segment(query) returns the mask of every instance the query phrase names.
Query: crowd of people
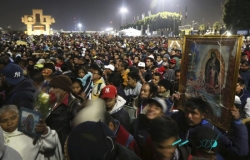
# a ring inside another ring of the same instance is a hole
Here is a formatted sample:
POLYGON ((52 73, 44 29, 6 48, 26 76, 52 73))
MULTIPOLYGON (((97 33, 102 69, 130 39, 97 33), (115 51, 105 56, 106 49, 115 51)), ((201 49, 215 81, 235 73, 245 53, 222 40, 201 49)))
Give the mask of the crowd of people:
POLYGON ((181 70, 181 60, 182 54, 181 49, 176 45, 172 48, 168 46, 168 39, 164 37, 129 37, 81 33, 63 33, 52 35, 28 36, 24 34, 2 34, 0 41, 0 68, 1 72, 0 85, 0 159, 7 160, 104 160, 196 160, 200 159, 209 160, 238 159, 246 160, 250 158, 249 150, 248 129, 241 119, 250 117, 250 71, 249 67, 250 49, 248 45, 243 46, 238 80, 236 90, 235 102, 230 108, 232 123, 230 132, 225 131, 212 124, 206 117, 210 104, 201 97, 191 97, 185 104, 185 111, 178 110, 177 104, 180 98, 179 85, 181 70), (42 112, 43 116, 35 127, 35 131, 40 134, 36 137, 31 137, 22 132, 18 128, 21 107, 42 112), (39 110, 38 99, 43 94, 48 95, 44 111, 39 110), (23 41, 22 45, 18 45, 17 41, 23 41))

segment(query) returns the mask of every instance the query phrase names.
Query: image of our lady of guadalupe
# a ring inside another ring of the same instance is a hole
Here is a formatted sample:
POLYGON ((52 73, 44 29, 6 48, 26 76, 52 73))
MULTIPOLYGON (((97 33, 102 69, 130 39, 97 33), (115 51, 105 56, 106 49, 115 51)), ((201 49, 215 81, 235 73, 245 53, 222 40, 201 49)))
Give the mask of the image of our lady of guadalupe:
POLYGON ((211 53, 211 56, 206 63, 205 68, 205 82, 211 87, 215 89, 217 89, 219 86, 219 80, 220 66, 220 62, 216 56, 216 54, 213 50, 211 53))
POLYGON ((35 124, 34 119, 34 118, 32 114, 30 114, 26 117, 25 126, 25 130, 28 132, 33 132, 34 128, 34 122, 35 124))

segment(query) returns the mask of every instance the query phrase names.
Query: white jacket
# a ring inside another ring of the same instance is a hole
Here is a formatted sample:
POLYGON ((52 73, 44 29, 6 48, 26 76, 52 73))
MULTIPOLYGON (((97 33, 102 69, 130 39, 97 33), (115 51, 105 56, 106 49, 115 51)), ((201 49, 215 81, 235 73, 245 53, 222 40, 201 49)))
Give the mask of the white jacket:
POLYGON ((122 109, 126 102, 127 101, 118 95, 117 98, 115 105, 112 109, 112 110, 109 111, 110 115, 111 114, 115 113, 122 109))
POLYGON ((15 150, 8 146, 4 145, 4 140, 2 128, 0 126, 0 159, 3 160, 22 160, 22 159, 19 153, 15 150))
POLYGON ((245 117, 248 118, 250 117, 250 98, 247 98, 247 103, 245 105, 244 109, 245 117))
POLYGON ((10 147, 14 149, 20 154, 23 159, 24 160, 61 160, 63 159, 60 142, 57 134, 55 130, 50 130, 49 126, 48 129, 48 134, 46 135, 42 135, 35 145, 33 145, 33 139, 30 137, 17 130, 11 133, 5 132, 3 130, 5 144, 10 147), (46 151, 50 151, 55 154, 49 157, 45 157, 46 151))

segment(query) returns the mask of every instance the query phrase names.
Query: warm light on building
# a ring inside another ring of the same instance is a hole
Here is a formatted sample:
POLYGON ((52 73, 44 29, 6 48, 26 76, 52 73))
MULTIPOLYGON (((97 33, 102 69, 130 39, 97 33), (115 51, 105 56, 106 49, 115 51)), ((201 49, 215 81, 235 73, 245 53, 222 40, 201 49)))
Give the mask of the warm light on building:
POLYGON ((55 22, 54 18, 49 15, 43 15, 43 10, 39 9, 33 9, 32 12, 33 12, 32 15, 24 15, 24 17, 22 17, 22 21, 25 25, 26 23, 27 29, 26 34, 31 35, 38 35, 43 34, 47 35, 52 34, 53 30, 50 29, 50 25, 55 22))

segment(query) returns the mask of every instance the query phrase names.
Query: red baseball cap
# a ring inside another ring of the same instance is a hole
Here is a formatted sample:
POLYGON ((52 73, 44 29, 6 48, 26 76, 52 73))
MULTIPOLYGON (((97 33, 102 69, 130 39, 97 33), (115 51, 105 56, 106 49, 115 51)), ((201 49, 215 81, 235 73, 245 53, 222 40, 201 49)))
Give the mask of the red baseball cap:
POLYGON ((169 63, 176 64, 176 60, 175 59, 171 59, 169 62, 169 63))
POLYGON ((163 66, 159 68, 158 67, 158 72, 165 72, 165 68, 163 66))
POLYGON ((101 92, 101 98, 114 98, 117 94, 117 90, 115 86, 111 85, 108 85, 104 87, 101 92))

